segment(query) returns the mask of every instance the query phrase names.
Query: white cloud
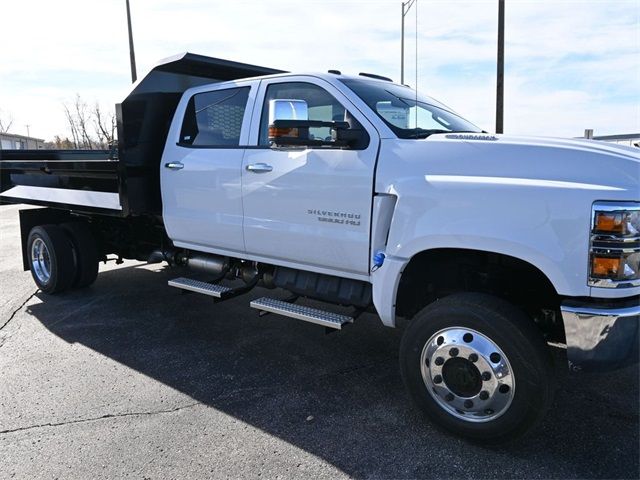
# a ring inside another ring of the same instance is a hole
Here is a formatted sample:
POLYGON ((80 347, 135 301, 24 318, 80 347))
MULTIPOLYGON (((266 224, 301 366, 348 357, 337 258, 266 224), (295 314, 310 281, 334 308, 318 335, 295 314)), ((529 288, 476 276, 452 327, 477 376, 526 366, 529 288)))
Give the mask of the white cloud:
MULTIPOLYGON (((550 0, 526 1, 508 0, 506 14, 505 128, 506 132, 576 136, 588 127, 601 134, 640 131, 640 7, 637 1, 550 0)), ((335 67, 345 72, 371 71, 399 79, 400 0, 281 0, 277 1, 131 0, 139 76, 161 58, 186 51, 289 70, 320 71, 335 67)), ((109 105, 121 100, 130 80, 124 0, 70 0, 46 1, 24 0, 3 5, 0 44, 4 46, 0 71, 0 108, 13 113, 18 134, 28 123, 32 134, 49 138, 66 130, 61 104, 79 93, 88 101, 109 105)), ((418 0, 418 89, 437 97, 488 130, 493 128, 495 109, 495 60, 497 1, 418 0)), ((407 17, 406 46, 406 83, 415 84, 415 19, 413 10, 407 17)))

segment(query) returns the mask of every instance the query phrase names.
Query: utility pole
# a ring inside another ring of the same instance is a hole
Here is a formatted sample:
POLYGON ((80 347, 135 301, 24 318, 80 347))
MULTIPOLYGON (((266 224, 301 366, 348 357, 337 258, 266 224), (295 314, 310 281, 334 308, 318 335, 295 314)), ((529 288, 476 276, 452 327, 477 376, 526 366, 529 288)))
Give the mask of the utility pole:
POLYGON ((498 34, 497 57, 497 80, 496 103, 496 133, 503 133, 503 121, 504 99, 504 29, 505 7, 505 0, 498 0, 499 4, 498 15, 498 34))
POLYGON ((135 57, 132 30, 129 0, 126 0, 126 7, 128 30, 129 49, 130 57, 130 63, 131 71, 132 83, 135 83, 137 79, 135 57))
POLYGON ((405 38, 404 31, 405 17, 416 0, 410 0, 406 2, 402 2, 401 29, 401 79, 400 83, 404 85, 404 36, 405 38))

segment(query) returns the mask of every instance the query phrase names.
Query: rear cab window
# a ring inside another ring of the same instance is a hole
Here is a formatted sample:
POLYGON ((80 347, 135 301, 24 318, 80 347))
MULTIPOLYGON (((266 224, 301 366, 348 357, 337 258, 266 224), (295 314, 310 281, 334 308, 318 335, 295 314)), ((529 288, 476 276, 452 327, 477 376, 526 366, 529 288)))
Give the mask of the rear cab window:
POLYGON ((183 146, 212 147, 226 146, 230 147, 239 146, 241 130, 250 90, 249 86, 200 93, 193 95, 188 102, 180 134, 179 145, 183 146))

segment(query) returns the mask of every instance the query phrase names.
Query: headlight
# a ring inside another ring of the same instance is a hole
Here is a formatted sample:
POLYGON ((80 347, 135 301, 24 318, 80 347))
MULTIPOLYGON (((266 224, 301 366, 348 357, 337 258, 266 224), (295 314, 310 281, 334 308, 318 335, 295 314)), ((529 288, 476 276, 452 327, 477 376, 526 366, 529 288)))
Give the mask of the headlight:
POLYGON ((594 233, 599 234, 611 234, 622 237, 637 237, 640 233, 640 210, 623 210, 619 211, 595 211, 594 220, 594 233))
POLYGON ((618 288, 640 286, 640 203, 629 203, 599 202, 593 206, 590 252, 589 285, 597 287, 618 288))

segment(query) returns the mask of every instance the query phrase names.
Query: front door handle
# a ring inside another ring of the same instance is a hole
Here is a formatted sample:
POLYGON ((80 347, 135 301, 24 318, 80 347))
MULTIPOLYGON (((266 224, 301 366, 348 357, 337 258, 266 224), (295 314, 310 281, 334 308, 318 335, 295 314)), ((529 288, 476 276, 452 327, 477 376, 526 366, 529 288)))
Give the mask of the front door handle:
POLYGON ((265 173, 270 172, 274 169, 273 168, 272 166, 265 163, 258 163, 254 164, 250 164, 246 166, 246 170, 251 172, 258 173, 265 173))
POLYGON ((183 169, 184 167, 183 163, 179 162, 170 162, 165 164, 165 168, 177 170, 183 169))

